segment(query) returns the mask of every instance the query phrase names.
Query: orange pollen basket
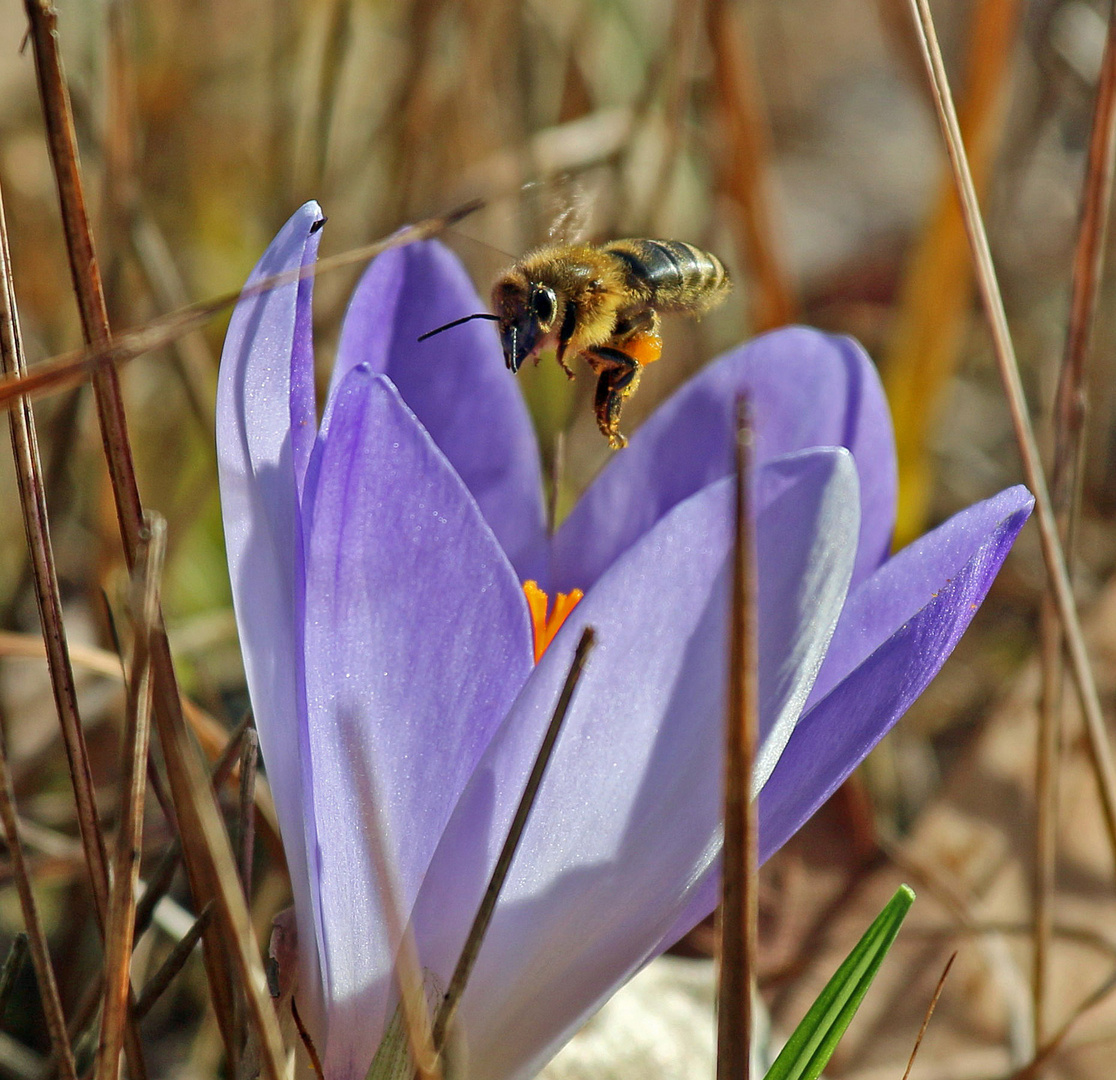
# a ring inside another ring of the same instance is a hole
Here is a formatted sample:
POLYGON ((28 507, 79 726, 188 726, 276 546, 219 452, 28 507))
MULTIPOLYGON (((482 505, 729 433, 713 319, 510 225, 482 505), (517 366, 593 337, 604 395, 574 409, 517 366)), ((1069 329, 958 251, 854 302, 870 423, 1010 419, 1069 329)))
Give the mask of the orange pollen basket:
POLYGON ((547 617, 548 594, 539 588, 536 581, 528 580, 523 586, 530 612, 534 641, 534 659, 537 663, 569 615, 584 595, 580 589, 574 589, 569 594, 558 593, 552 610, 547 617))
POLYGON ((623 350, 641 365, 646 365, 656 361, 661 357, 663 346, 662 338, 658 333, 646 332, 635 336, 624 343, 623 350))

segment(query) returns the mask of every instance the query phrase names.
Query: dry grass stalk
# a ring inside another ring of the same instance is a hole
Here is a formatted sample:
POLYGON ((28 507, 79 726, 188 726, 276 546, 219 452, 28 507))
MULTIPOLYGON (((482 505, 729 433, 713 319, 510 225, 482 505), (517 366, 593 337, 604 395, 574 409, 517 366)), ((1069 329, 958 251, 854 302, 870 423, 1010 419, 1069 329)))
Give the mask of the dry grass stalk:
POLYGON ((544 736, 500 852, 441 1004, 435 1016, 432 1037, 433 1048, 439 1054, 444 1050, 451 1034, 454 1017, 481 947, 502 888, 505 882, 563 723, 590 653, 595 643, 595 633, 592 627, 586 627, 583 631, 552 717, 544 736))
MULTIPOLYGON (((928 445, 936 415, 934 407, 954 373, 970 321, 973 276, 965 227, 952 176, 946 173, 928 218, 904 269, 895 317, 882 367, 888 399, 894 415, 900 484, 895 546, 902 547, 925 531, 933 473, 928 445)), ((963 91, 958 121, 978 199, 987 191, 1001 142, 1021 5, 1018 0, 980 0, 974 7, 966 33, 967 49, 963 91)))
POLYGON ((908 1080, 923 1040, 953 964, 958 954, 954 951, 947 962, 938 981, 913 1047, 902 1080, 908 1080))
POLYGON ((192 304, 149 321, 141 327, 116 334, 106 343, 62 354, 40 362, 24 375, 0 378, 0 409, 13 409, 21 397, 30 400, 67 389, 97 378, 99 372, 122 365, 147 353, 167 346, 202 327, 214 317, 230 308, 243 297, 256 295, 292 282, 366 262, 385 251, 437 235, 477 209, 482 203, 473 200, 445 214, 423 220, 379 241, 319 261, 299 270, 283 272, 258 281, 248 288, 229 293, 211 300, 192 304))
POLYGON ((130 992, 130 975, 136 903, 135 890, 139 874, 150 727, 150 643, 159 606, 159 589, 167 529, 163 519, 149 515, 147 534, 132 582, 135 595, 133 658, 130 665, 122 758, 124 765, 111 895, 106 927, 105 992, 96 1074, 98 1080, 114 1080, 119 1074, 130 992))
POLYGON ((252 889, 252 866, 255 844, 255 788, 257 776, 258 752, 258 738, 254 729, 250 727, 245 730, 241 743, 240 760, 240 785, 238 802, 236 844, 241 881, 246 900, 250 898, 252 889))
MULTIPOLYGON (((59 51, 56 13, 47 0, 25 0, 35 64, 73 282, 84 336, 90 346, 109 347, 111 336, 80 171, 72 111, 59 51)), ((191 801, 191 791, 206 791, 201 784, 191 784, 184 778, 190 768, 181 759, 192 751, 177 740, 182 723, 176 680, 165 635, 157 630, 153 640, 151 660, 155 684, 156 716, 184 841, 187 869, 194 897, 206 897, 226 879, 215 864, 221 860, 205 842, 204 812, 191 801)), ((127 566, 133 570, 138 559, 143 519, 116 367, 104 364, 94 371, 92 378, 105 457, 108 466, 127 566)), ((252 991, 252 973, 261 967, 258 958, 234 930, 229 935, 250 998, 254 999, 255 1022, 264 1030, 264 1064, 270 1080, 280 1080, 281 1042, 270 1005, 252 991)), ((205 958, 216 1009, 230 1059, 235 1059, 231 1016, 231 963, 228 951, 211 934, 206 937, 205 958)), ((247 910, 229 914, 230 930, 237 921, 247 926, 247 910)), ((162 627, 161 613, 155 626, 162 627)))
POLYGON ((762 105, 760 89, 756 82, 745 24, 737 8, 725 0, 712 0, 707 11, 708 36, 713 55, 717 100, 724 153, 714 162, 718 172, 717 187, 734 202, 737 212, 737 251, 741 264, 752 268, 753 285, 752 328, 756 333, 795 321, 796 305, 775 233, 770 192, 771 155, 769 129, 762 105))
MULTIPOLYGON (((40 999, 47 1024, 56 1068, 63 1077, 76 1079, 76 1068, 47 945, 45 932, 33 893, 20 839, 12 783, 5 752, 0 746, 0 814, 39 987, 40 999)), ((40 602, 52 595, 57 603, 58 593, 49 544, 33 418, 27 401, 18 399, 10 414, 13 449, 29 541, 36 570, 44 571, 45 578, 38 578, 40 602), (53 591, 41 588, 47 582, 53 582, 53 591)), ((0 202, 0 363, 5 373, 18 374, 22 366, 22 351, 19 337, 3 207, 0 202)), ((52 681, 57 701, 61 686, 64 695, 60 707, 72 708, 76 719, 77 706, 66 651, 59 606, 55 619, 42 607, 45 645, 52 660, 52 681), (70 694, 65 694, 62 671, 69 673, 70 694), (62 665, 56 675, 55 663, 62 665)), ((12 965, 5 965, 6 984, 10 990, 12 965)), ((73 726, 80 737, 81 730, 79 721, 73 726)))
POLYGON ((20 930, 13 938, 11 946, 0 970, 0 1023, 3 1019, 10 999, 18 977, 30 950, 30 941, 26 932, 20 930))
POLYGON ((1083 1000, 1070 1016, 1049 1039, 1038 1047, 1032 1061, 1011 1075, 1007 1080, 1037 1080, 1042 1074, 1042 1070, 1053 1056, 1062 1046, 1075 1025, 1089 1010, 1098 1005, 1111 995, 1116 988, 1116 973, 1107 979, 1083 1000))
MULTIPOLYGON (((176 838, 170 844, 154 870, 147 879, 134 911, 133 939, 138 939, 151 924, 157 905, 169 891, 182 859, 181 842, 176 838)), ((93 1020, 104 996, 104 973, 98 972, 96 977, 90 980, 68 1026, 71 1038, 76 1038, 93 1020)), ((249 717, 245 718, 230 734, 227 745, 215 764, 211 774, 211 782, 216 792, 227 782, 236 763, 242 738, 248 726, 249 717)), ((147 1004, 141 1008, 140 1001, 135 1004, 135 1018, 140 1021, 159 995, 154 992, 155 979, 162 976, 161 992, 191 952, 180 943, 173 952, 182 956, 174 967, 170 956, 145 989, 142 996, 147 1004)), ((213 908, 210 902, 194 924, 199 935, 208 923, 213 908)))
POLYGON ((212 917, 213 907, 212 901, 204 907, 188 931, 168 955, 161 966, 145 985, 135 1007, 135 1013, 138 1019, 142 1019, 159 999, 185 964, 200 940, 212 917))
POLYGON ((39 996, 51 1043, 54 1065, 63 1080, 77 1080, 76 1067, 67 1031, 65 1018, 49 954, 45 930, 34 895, 19 833, 12 780, 5 749, 0 745, 0 820, 16 885, 37 979, 39 996))
MULTIPOLYGON (((657 167, 642 208, 635 216, 638 223, 633 232, 657 236, 663 231, 657 223, 661 210, 667 202, 679 163, 686 145, 687 114, 691 104, 693 84, 702 34, 702 9, 697 0, 675 0, 671 20, 671 29, 664 46, 664 53, 658 66, 662 66, 663 122, 664 136, 657 167)), ((656 81, 649 72, 645 93, 646 105, 650 106, 650 93, 656 81)))
MULTIPOLYGON (((1116 160, 1116 10, 1110 10, 1090 136, 1077 241, 1074 256, 1069 320, 1054 406, 1054 453, 1051 471, 1051 497, 1068 566, 1072 571, 1074 523, 1080 508, 1080 487, 1086 413, 1086 369, 1099 296, 1116 160)), ((1061 750, 1060 730, 1064 679, 1063 638, 1052 598, 1045 597, 1041 625, 1043 689, 1039 717, 1036 798, 1037 803, 1033 988, 1035 1044, 1042 1045, 1046 1035, 1047 992, 1057 845, 1058 767, 1061 750)))
MULTIPOLYGON (((432 1030, 424 984, 423 970, 412 928, 407 922, 400 894, 398 869, 385 833, 379 795, 371 770, 360 772, 360 805, 364 808, 365 828, 376 878, 378 898, 387 942, 395 956, 393 974, 400 996, 400 1008, 404 1031, 416 1080, 441 1080, 443 1072, 437 1051, 432 1040, 432 1030)), ((308 1053, 317 1054, 307 1033, 301 1032, 308 1053)), ((340 727, 346 733, 356 730, 350 721, 340 727)), ((362 760, 359 751, 354 747, 350 760, 362 760)), ((316 1075, 322 1076, 320 1066, 315 1066, 316 1075)))
POLYGON ((1116 860, 1116 768, 1070 582, 1055 517, 1030 418, 993 263, 971 177, 944 66, 927 0, 909 0, 915 15, 921 45, 934 93, 934 99, 960 194, 967 231, 972 249, 977 280, 992 334, 994 350, 1006 396, 1027 483, 1035 497, 1036 515, 1044 560, 1067 643, 1073 674, 1081 702, 1111 851, 1116 860))
MULTIPOLYGON (((238 1059, 232 973, 234 969, 246 995, 253 1036, 259 1046, 263 1071, 272 1080, 280 1080, 282 1046, 229 843, 215 802, 191 747, 187 742, 179 695, 160 613, 152 649, 156 719, 168 771, 192 893, 196 897, 214 897, 223 935, 219 942, 212 929, 202 937, 214 1004, 230 1060, 238 1059)), ((91 347, 110 347, 110 332, 83 193, 68 95, 61 69, 53 11, 42 2, 27 0, 36 64, 75 288, 85 336, 91 347)), ((117 375, 112 365, 100 365, 93 376, 102 434, 128 565, 135 566, 140 526, 140 506, 117 375)))
MULTIPOLYGON (((20 502, 53 693, 74 790, 78 823, 91 883, 98 925, 103 938, 106 932, 109 885, 106 850, 98 819, 94 787, 81 720, 62 612, 62 603, 49 532, 49 522, 33 414, 28 401, 22 398, 10 412, 9 417, 20 502)), ((18 321, 4 210, 0 204, 0 372, 18 379, 25 371, 18 321)), ((138 1033, 131 1018, 123 1017, 122 1026, 131 1073, 135 1080, 143 1080, 145 1073, 138 1033)))
POLYGON ((717 1080, 747 1080, 751 1075, 754 1022, 752 998, 757 966, 758 940, 758 815, 752 789, 758 737, 758 693, 755 559, 750 510, 749 472, 752 449, 752 434, 745 400, 738 401, 735 471, 736 475, 735 532, 729 659, 729 680, 726 730, 722 888, 720 911, 717 1047, 717 1080))

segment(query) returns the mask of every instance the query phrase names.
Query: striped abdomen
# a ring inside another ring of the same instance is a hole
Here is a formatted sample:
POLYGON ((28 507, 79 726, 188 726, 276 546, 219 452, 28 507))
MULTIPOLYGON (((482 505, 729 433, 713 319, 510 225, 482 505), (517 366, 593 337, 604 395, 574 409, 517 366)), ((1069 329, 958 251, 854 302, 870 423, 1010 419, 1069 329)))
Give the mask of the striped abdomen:
POLYGON ((651 306, 659 309, 703 312, 721 299, 731 286, 727 271, 716 256, 683 242, 670 240, 622 239, 604 245, 603 250, 621 260, 626 266, 629 276, 629 288, 651 306))

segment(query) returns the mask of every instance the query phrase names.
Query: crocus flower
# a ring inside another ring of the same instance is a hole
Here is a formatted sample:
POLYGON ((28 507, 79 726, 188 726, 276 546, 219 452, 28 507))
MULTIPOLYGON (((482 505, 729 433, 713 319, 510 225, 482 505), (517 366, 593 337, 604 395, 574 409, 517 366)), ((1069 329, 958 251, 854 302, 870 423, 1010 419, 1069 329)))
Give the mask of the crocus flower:
MULTIPOLYGON (((529 1077, 615 988, 712 910, 716 900, 729 556, 732 539, 732 408, 744 392, 754 415, 761 739, 756 775, 762 855, 769 856, 817 809, 928 684, 971 619, 1032 505, 1018 486, 969 509, 889 560, 895 505, 895 460, 889 416, 873 367, 856 343, 798 327, 772 333, 711 363, 653 415, 609 463, 553 537, 546 534, 538 449, 515 378, 506 371, 492 325, 474 322, 420 344, 419 334, 478 309, 481 302, 456 259, 434 241, 387 251, 365 273, 348 307, 321 424, 315 408, 310 279, 242 299, 233 316, 223 354, 217 412, 221 492, 230 570, 247 678, 289 866, 299 934, 299 1004, 330 1080, 364 1078, 393 1012, 392 958, 368 831, 378 829, 398 874, 398 893, 430 985, 445 987, 501 845, 583 627, 595 626, 597 640, 457 1016, 471 1080, 529 1077), (552 594, 580 588, 585 595, 537 662, 524 582, 531 578, 552 594)), ((254 279, 313 262, 323 218, 309 203, 287 223, 256 268, 254 279)))

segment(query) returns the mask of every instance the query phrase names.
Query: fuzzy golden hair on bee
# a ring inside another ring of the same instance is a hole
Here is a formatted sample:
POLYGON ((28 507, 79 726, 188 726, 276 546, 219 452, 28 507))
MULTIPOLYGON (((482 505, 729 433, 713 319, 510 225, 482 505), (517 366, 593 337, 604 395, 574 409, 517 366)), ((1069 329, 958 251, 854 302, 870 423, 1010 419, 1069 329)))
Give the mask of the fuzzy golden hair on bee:
POLYGON ((575 375, 566 358, 580 355, 598 375, 595 407, 599 427, 613 449, 627 445, 618 427, 622 405, 638 385, 641 369, 661 356, 660 312, 700 316, 722 301, 732 286, 728 274, 717 257, 681 241, 638 239, 632 238, 602 244, 552 244, 533 251, 508 268, 494 283, 491 299, 494 314, 477 313, 423 335, 423 339, 474 317, 496 320, 507 368, 513 372, 551 346, 559 363, 571 379, 575 375))

